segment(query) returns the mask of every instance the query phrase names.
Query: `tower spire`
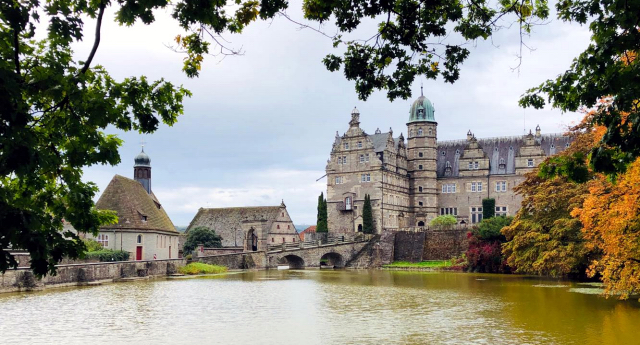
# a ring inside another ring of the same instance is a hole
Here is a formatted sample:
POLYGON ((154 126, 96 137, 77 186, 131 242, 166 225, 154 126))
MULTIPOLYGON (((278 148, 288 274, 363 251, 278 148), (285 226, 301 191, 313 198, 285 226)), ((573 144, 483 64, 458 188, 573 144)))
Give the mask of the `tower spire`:
POLYGON ((421 80, 421 96, 423 96, 423 84, 421 80))

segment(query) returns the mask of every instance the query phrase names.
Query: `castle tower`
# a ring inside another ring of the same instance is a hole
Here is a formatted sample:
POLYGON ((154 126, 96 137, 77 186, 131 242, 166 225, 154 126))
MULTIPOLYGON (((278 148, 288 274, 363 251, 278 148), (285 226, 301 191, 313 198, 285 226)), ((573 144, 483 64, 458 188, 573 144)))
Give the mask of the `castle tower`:
POLYGON ((410 109, 410 118, 407 124, 408 130, 407 160, 410 179, 409 191, 410 197, 410 206, 413 211, 410 217, 411 226, 427 226, 431 219, 437 217, 437 179, 436 170, 437 148, 437 125, 434 115, 435 110, 430 101, 422 95, 414 101, 410 109))
POLYGON ((147 193, 151 194, 151 170, 150 159, 148 155, 144 151, 144 146, 141 152, 135 157, 134 172, 134 179, 142 184, 147 193))

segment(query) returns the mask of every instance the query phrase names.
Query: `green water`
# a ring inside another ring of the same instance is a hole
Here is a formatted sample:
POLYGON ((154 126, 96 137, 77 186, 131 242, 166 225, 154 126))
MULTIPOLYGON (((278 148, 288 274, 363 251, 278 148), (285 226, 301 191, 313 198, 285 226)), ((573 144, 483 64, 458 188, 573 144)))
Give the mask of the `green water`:
POLYGON ((0 344, 377 344, 640 344, 640 304, 636 301, 617 301, 600 297, 598 288, 591 285, 518 276, 394 271, 348 271, 307 270, 303 271, 255 271, 192 279, 155 280, 66 289, 53 289, 42 292, 0 295, 0 344))

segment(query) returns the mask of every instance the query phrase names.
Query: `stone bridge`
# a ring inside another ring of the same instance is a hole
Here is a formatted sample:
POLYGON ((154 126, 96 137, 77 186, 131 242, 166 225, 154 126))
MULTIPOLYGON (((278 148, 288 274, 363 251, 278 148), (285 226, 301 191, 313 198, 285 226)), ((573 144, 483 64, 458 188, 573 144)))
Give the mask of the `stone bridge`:
POLYGON ((320 246, 273 251, 267 252, 267 268, 275 268, 281 265, 287 265, 291 268, 318 267, 325 266, 339 268, 345 267, 348 262, 356 257, 362 250, 368 242, 353 242, 319 245, 320 246))
POLYGON ((307 267, 318 267, 323 266, 339 268, 345 267, 349 262, 357 257, 369 243, 368 241, 362 241, 358 242, 344 242, 329 244, 324 244, 313 246, 306 246, 302 248, 287 248, 267 251, 247 252, 227 254, 203 256, 199 257, 198 261, 206 263, 226 266, 232 269, 263 268, 276 268, 282 265, 286 265, 293 269, 299 269, 307 267))

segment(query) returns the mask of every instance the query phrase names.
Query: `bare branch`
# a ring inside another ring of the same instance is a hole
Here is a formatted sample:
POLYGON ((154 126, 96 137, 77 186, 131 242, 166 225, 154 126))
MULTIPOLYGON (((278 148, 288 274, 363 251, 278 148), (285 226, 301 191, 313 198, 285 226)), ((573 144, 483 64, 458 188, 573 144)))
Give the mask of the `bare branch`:
POLYGON ((88 70, 100 44, 100 33, 102 21, 103 16, 105 8, 105 3, 101 2, 98 15, 97 20, 94 43, 92 49, 88 58, 80 72, 80 74, 85 74, 87 70, 88 70))

